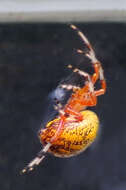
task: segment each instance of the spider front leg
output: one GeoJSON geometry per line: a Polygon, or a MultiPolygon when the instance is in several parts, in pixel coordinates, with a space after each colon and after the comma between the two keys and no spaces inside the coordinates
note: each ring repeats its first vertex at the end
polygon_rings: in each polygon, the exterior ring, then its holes
{"type": "MultiPolygon", "coordinates": [[[[91,52],[88,54],[85,55],[91,59],[94,70],[94,74],[91,76],[91,80],[93,84],[94,85],[97,81],[99,78],[101,85],[101,89],[95,91],[95,95],[98,96],[103,95],[106,91],[106,82],[104,76],[104,72],[102,68],[101,63],[97,60],[95,56],[94,51],[92,53],[92,49],[91,48],[91,52]]],[[[79,51],[80,53],[80,50],[79,51]]]]}
{"type": "Polygon", "coordinates": [[[104,76],[104,72],[102,68],[101,64],[97,59],[96,62],[93,62],[93,58],[92,61],[95,73],[93,74],[91,79],[94,85],[98,79],[100,80],[101,88],[101,89],[95,91],[95,95],[98,96],[103,95],[106,91],[106,82],[104,76]]]}
{"type": "Polygon", "coordinates": [[[99,78],[101,85],[101,89],[95,91],[95,95],[98,96],[103,95],[105,93],[106,89],[106,82],[104,76],[104,72],[100,62],[96,59],[94,51],[92,51],[92,48],[89,53],[90,54],[87,54],[85,55],[91,59],[94,70],[95,71],[91,78],[91,79],[94,85],[99,78]]]}
{"type": "Polygon", "coordinates": [[[89,50],[88,54],[87,52],[86,54],[85,52],[81,50],[77,50],[77,52],[85,55],[90,59],[94,69],[94,73],[91,78],[91,79],[94,85],[98,79],[100,79],[101,87],[101,89],[100,89],[96,91],[95,90],[95,95],[98,96],[104,94],[106,90],[106,82],[104,76],[104,74],[101,64],[97,58],[96,58],[94,49],[93,48],[91,44],[85,35],[74,25],[70,25],[70,27],[78,33],[78,35],[85,44],[89,50]]]}
{"type": "Polygon", "coordinates": [[[91,77],[91,80],[93,84],[94,85],[97,81],[99,78],[101,85],[101,89],[95,91],[95,95],[98,96],[103,95],[105,93],[106,89],[106,82],[104,76],[104,72],[102,68],[101,64],[97,59],[95,55],[95,53],[90,43],[88,42],[89,43],[88,46],[90,49],[89,48],[89,53],[87,53],[85,54],[82,50],[78,50],[78,52],[86,55],[91,61],[94,69],[94,73],[91,77]]]}

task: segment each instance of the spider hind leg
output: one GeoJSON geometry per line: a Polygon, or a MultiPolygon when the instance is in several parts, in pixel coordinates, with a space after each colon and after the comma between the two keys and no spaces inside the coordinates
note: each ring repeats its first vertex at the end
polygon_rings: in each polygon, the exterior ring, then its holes
{"type": "Polygon", "coordinates": [[[51,145],[51,143],[47,143],[44,147],[37,155],[25,168],[21,171],[21,174],[25,174],[24,173],[32,171],[36,166],[40,164],[40,161],[41,163],[44,158],[45,158],[46,154],[48,151],[51,145]]]}

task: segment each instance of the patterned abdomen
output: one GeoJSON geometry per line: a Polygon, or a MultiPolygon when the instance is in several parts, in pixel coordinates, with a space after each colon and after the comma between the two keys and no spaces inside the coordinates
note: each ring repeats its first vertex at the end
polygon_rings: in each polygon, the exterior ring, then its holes
{"type": "MultiPolygon", "coordinates": [[[[65,122],[64,128],[61,134],[58,138],[52,145],[49,150],[52,154],[58,157],[69,157],[78,154],[86,149],[95,139],[96,138],[99,126],[99,120],[97,116],[94,112],[87,110],[83,111],[80,113],[83,115],[83,119],[81,122],[77,122],[72,116],[67,118],[65,122]]],[[[57,118],[47,124],[46,129],[45,129],[41,132],[39,137],[42,144],[47,144],[54,135],[58,127],[59,123],[59,118],[57,118]]]]}

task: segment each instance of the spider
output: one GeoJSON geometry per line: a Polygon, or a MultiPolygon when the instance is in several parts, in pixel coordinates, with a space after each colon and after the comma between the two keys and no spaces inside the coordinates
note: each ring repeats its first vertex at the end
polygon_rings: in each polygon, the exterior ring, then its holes
{"type": "Polygon", "coordinates": [[[74,72],[82,76],[81,77],[85,78],[85,82],[82,87],[75,86],[66,84],[62,84],[61,87],[63,89],[72,90],[72,93],[67,102],[63,107],[58,99],[56,103],[55,108],[58,112],[58,116],[52,120],[47,123],[45,128],[40,130],[38,134],[40,141],[43,145],[43,148],[37,155],[21,172],[24,173],[33,170],[46,156],[47,152],[51,153],[55,156],[63,158],[66,157],[70,157],[78,154],[86,149],[95,139],[97,135],[99,127],[99,119],[97,115],[93,111],[87,110],[87,107],[96,106],[97,102],[97,96],[103,95],[106,91],[106,81],[105,81],[103,69],[100,62],[96,57],[92,46],[86,37],[76,26],[71,24],[70,26],[78,35],[88,49],[88,53],[86,53],[82,50],[78,49],[77,52],[83,54],[88,57],[93,67],[94,73],[91,75],[77,68],[73,68],[71,64],[67,66],[74,72]],[[96,90],[94,84],[99,80],[101,85],[100,89],[96,90]]]}

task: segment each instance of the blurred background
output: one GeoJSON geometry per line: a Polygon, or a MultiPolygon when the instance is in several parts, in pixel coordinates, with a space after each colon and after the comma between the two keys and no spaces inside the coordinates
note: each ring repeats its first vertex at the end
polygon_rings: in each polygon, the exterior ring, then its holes
{"type": "MultiPolygon", "coordinates": [[[[51,17],[46,20],[46,16],[42,23],[37,22],[38,17],[33,16],[34,23],[30,18],[24,16],[18,17],[19,11],[10,14],[10,21],[6,10],[0,13],[1,17],[0,30],[0,124],[0,186],[1,190],[5,190],[38,189],[51,190],[55,189],[62,190],[76,189],[83,190],[126,190],[126,166],[125,168],[126,153],[125,149],[126,143],[126,113],[125,115],[126,104],[126,40],[125,36],[126,32],[125,15],[125,11],[121,11],[121,9],[114,13],[117,17],[117,23],[114,16],[105,17],[100,20],[101,10],[100,6],[94,21],[93,18],[88,23],[88,17],[79,21],[79,18],[84,18],[78,15],[74,21],[74,14],[61,22],[57,19],[61,16],[59,11],[59,17],[51,17]],[[37,133],[46,116],[47,107],[49,103],[47,97],[57,86],[62,79],[68,74],[66,66],[69,64],[80,66],[83,62],[83,56],[77,54],[76,49],[84,47],[81,41],[77,36],[68,26],[67,22],[73,22],[81,29],[91,42],[98,58],[102,63],[107,83],[107,91],[105,95],[98,98],[98,103],[95,110],[99,117],[101,122],[99,135],[95,143],[83,153],[75,157],[64,159],[58,158],[48,155],[41,165],[36,168],[33,172],[20,176],[20,172],[26,164],[34,158],[37,152],[41,149],[41,145],[37,137],[37,133]]],[[[96,15],[93,9],[90,14],[96,15]]],[[[9,9],[10,6],[3,6],[3,10],[7,7],[9,9]]],[[[103,12],[107,15],[108,8],[103,12]]],[[[88,14],[83,9],[82,14],[88,14]]],[[[44,18],[42,15],[38,18],[44,18]]],[[[113,9],[111,8],[111,14],[113,9]]]]}

